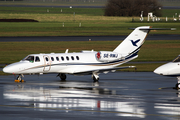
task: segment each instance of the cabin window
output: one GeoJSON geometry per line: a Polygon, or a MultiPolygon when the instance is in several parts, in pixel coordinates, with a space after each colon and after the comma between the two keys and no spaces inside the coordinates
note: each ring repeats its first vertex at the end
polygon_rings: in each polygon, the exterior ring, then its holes
{"type": "Polygon", "coordinates": [[[64,57],[61,57],[61,60],[64,61],[64,57]]]}
{"type": "Polygon", "coordinates": [[[79,60],[79,58],[80,57],[76,56],[76,59],[79,60]]]}
{"type": "Polygon", "coordinates": [[[27,57],[22,60],[24,61],[28,61],[33,63],[34,61],[34,56],[27,56],[27,57]]]}
{"type": "Polygon", "coordinates": [[[45,58],[48,63],[49,59],[46,57],[47,58],[45,58]]]}
{"type": "Polygon", "coordinates": [[[74,60],[74,58],[75,57],[71,56],[71,59],[74,60]]]}
{"type": "Polygon", "coordinates": [[[179,56],[175,58],[172,62],[180,62],[180,56],[179,56]]]}
{"type": "Polygon", "coordinates": [[[56,57],[56,60],[59,61],[59,57],[56,57]]]}
{"type": "Polygon", "coordinates": [[[69,62],[69,57],[67,56],[66,57],[66,58],[69,62]]]}
{"type": "Polygon", "coordinates": [[[40,58],[37,56],[36,55],[35,62],[40,62],[40,58]]]}
{"type": "Polygon", "coordinates": [[[51,60],[54,61],[54,59],[55,58],[51,57],[51,60]]]}

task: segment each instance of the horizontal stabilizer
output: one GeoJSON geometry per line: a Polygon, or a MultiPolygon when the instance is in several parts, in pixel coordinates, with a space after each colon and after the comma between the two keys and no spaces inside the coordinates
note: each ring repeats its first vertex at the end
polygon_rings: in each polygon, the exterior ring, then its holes
{"type": "MultiPolygon", "coordinates": [[[[176,30],[176,28],[141,28],[138,30],[176,30]]],[[[137,28],[128,28],[133,30],[137,28]]]]}

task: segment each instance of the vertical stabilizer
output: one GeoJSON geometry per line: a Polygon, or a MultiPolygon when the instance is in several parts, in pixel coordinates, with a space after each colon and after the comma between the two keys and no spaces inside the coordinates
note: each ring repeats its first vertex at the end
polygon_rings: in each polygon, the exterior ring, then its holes
{"type": "Polygon", "coordinates": [[[144,42],[146,38],[146,37],[150,30],[150,26],[143,26],[141,27],[137,27],[128,37],[115,48],[113,52],[122,53],[120,54],[127,55],[138,51],[144,42]]]}

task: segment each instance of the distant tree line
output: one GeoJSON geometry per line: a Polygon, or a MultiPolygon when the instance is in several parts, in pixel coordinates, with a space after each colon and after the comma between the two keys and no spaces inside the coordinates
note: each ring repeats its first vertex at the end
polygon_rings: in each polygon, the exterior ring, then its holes
{"type": "Polygon", "coordinates": [[[143,15],[146,16],[147,16],[149,12],[153,12],[153,14],[159,17],[162,16],[161,11],[162,10],[160,10],[162,6],[161,5],[158,1],[159,0],[108,0],[107,5],[106,3],[104,15],[107,16],[140,16],[141,12],[142,11],[143,11],[143,15]]]}

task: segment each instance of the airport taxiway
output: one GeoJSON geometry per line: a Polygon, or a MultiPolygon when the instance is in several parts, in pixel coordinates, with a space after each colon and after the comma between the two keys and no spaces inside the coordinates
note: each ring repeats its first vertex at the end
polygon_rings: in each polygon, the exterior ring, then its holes
{"type": "Polygon", "coordinates": [[[100,74],[100,81],[94,83],[90,76],[76,76],[68,75],[67,81],[60,81],[56,74],[45,74],[40,76],[34,75],[26,75],[25,77],[26,83],[14,83],[14,75],[0,77],[0,113],[1,119],[8,119],[19,120],[23,119],[29,120],[36,119],[61,119],[65,120],[74,119],[93,119],[97,120],[112,119],[122,119],[120,120],[128,119],[143,119],[150,120],[154,119],[163,120],[180,119],[180,98],[179,91],[174,89],[173,88],[177,82],[176,78],[166,77],[154,74],[153,72],[117,72],[113,73],[105,74],[100,74]]]}
{"type": "MultiPolygon", "coordinates": [[[[34,36],[30,37],[0,37],[0,42],[22,42],[35,41],[33,42],[38,41],[42,41],[40,42],[47,41],[45,42],[52,41],[90,41],[88,40],[95,41],[109,41],[113,40],[116,41],[123,40],[128,36],[34,36]]],[[[146,40],[179,40],[180,36],[180,35],[163,35],[165,34],[155,35],[151,34],[147,36],[146,40]]]]}

